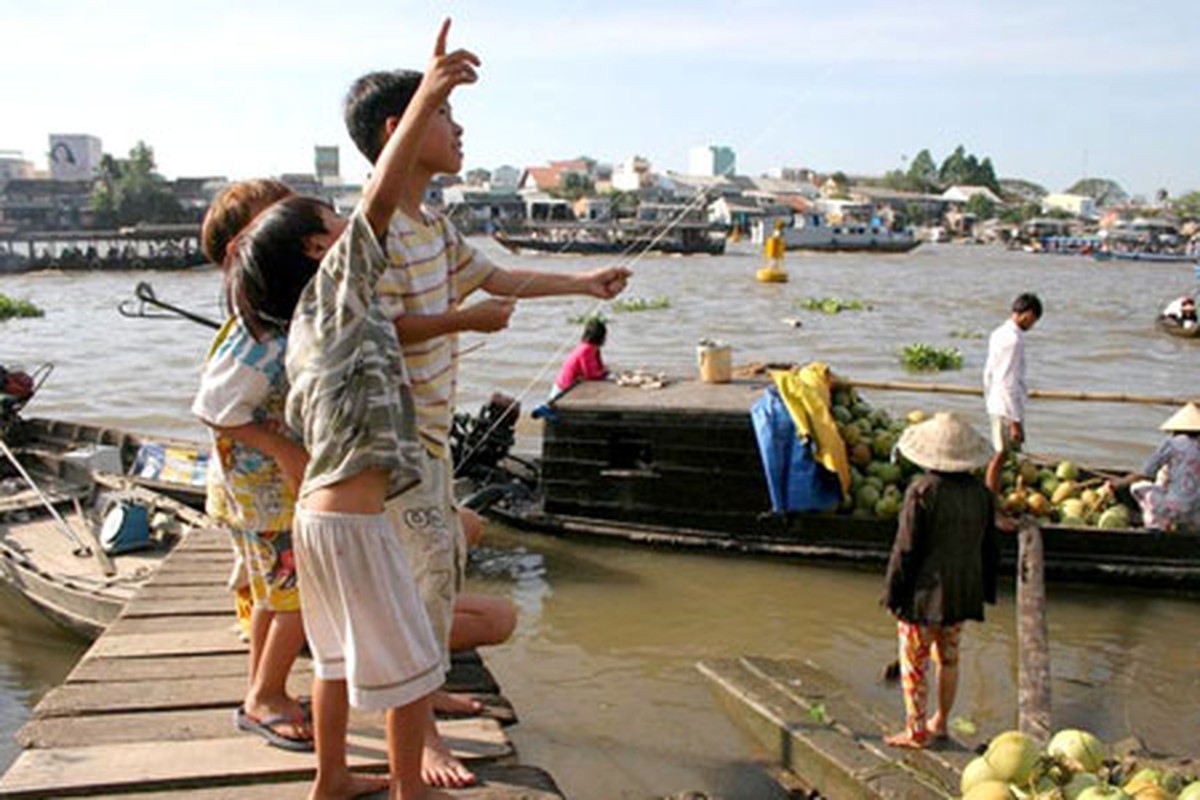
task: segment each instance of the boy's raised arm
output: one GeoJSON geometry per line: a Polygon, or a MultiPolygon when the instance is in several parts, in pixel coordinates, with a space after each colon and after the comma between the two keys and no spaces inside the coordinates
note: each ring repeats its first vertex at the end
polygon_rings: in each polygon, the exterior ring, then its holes
{"type": "Polygon", "coordinates": [[[448,17],[442,23],[431,60],[417,91],[385,145],[364,191],[363,207],[366,219],[377,236],[383,235],[393,214],[402,201],[406,189],[411,183],[419,147],[427,122],[443,105],[455,87],[477,81],[476,67],[480,65],[479,58],[465,48],[446,53],[447,38],[451,22],[448,17]]]}

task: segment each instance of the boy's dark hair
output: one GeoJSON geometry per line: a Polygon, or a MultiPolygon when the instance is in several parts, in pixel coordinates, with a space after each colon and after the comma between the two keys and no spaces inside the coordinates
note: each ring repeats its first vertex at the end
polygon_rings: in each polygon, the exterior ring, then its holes
{"type": "Polygon", "coordinates": [[[343,105],[344,118],[348,133],[361,153],[373,164],[377,161],[385,143],[385,124],[388,118],[401,116],[414,95],[423,77],[422,73],[410,69],[368,73],[354,82],[347,93],[343,105]]]}
{"type": "Polygon", "coordinates": [[[1011,311],[1015,314],[1019,314],[1028,311],[1033,311],[1035,318],[1041,319],[1043,312],[1043,307],[1041,302],[1037,295],[1032,293],[1022,293],[1013,302],[1011,311]]]}
{"type": "Polygon", "coordinates": [[[253,179],[237,182],[227,187],[216,196],[205,213],[201,230],[201,250],[212,264],[221,265],[225,263],[228,246],[242,229],[260,212],[275,202],[294,193],[282,182],[272,179],[253,179]]]}
{"type": "Polygon", "coordinates": [[[582,341],[597,346],[603,346],[606,340],[607,328],[605,321],[601,318],[597,317],[591,317],[585,323],[582,337],[582,341]]]}
{"type": "Polygon", "coordinates": [[[230,244],[226,274],[229,282],[227,296],[231,314],[235,312],[258,340],[286,333],[300,295],[319,267],[319,262],[305,252],[308,236],[327,232],[322,212],[330,207],[313,197],[293,196],[279,201],[260,214],[257,219],[230,244]]]}

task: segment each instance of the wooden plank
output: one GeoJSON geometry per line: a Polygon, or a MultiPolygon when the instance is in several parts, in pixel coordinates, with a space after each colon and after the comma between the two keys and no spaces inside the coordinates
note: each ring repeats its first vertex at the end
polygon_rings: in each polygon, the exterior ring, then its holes
{"type": "Polygon", "coordinates": [[[955,796],[944,791],[934,782],[925,780],[873,744],[859,740],[846,730],[826,721],[817,703],[808,703],[801,696],[782,691],[772,682],[753,672],[740,660],[703,661],[697,666],[720,690],[717,695],[730,714],[767,750],[773,761],[794,773],[804,782],[815,787],[829,800],[873,800],[878,797],[910,800],[937,800],[955,796]]]}
{"type": "Polygon", "coordinates": [[[233,654],[193,655],[170,656],[159,658],[107,658],[94,656],[89,651],[67,677],[66,684],[98,682],[145,681],[172,679],[214,678],[246,675],[248,667],[247,655],[243,652],[233,654]]]}
{"type": "Polygon", "coordinates": [[[177,618],[162,617],[145,620],[122,620],[118,622],[133,622],[144,621],[174,623],[171,631],[138,634],[134,633],[114,636],[105,635],[92,646],[91,655],[101,657],[151,657],[246,652],[248,648],[233,631],[229,620],[223,617],[199,618],[213,620],[218,626],[200,630],[191,630],[192,624],[180,624],[177,618]]]}
{"type": "MultiPolygon", "coordinates": [[[[247,742],[254,742],[255,736],[238,732],[234,723],[235,704],[220,707],[161,710],[32,719],[17,732],[16,739],[22,747],[44,749],[86,747],[100,742],[109,745],[155,741],[190,741],[245,736],[247,742]]],[[[477,727],[483,718],[468,718],[453,720],[437,720],[438,729],[446,736],[466,741],[480,734],[490,741],[492,737],[490,725],[484,728],[477,727]]],[[[377,712],[352,711],[350,729],[363,731],[382,730],[382,715],[377,712]]],[[[478,758],[479,754],[465,749],[463,757],[478,758]]]]}
{"type": "MultiPolygon", "coordinates": [[[[228,677],[136,682],[76,683],[57,687],[46,694],[33,711],[33,717],[37,719],[95,714],[112,714],[133,711],[149,711],[192,708],[235,707],[244,699],[247,684],[245,675],[228,677]]],[[[296,671],[289,678],[288,688],[295,695],[308,694],[312,677],[296,671]]]]}
{"type": "MultiPolygon", "coordinates": [[[[441,790],[457,800],[557,800],[564,797],[552,777],[541,768],[519,765],[489,764],[472,764],[472,769],[480,779],[480,785],[459,790],[441,790]]],[[[242,800],[304,800],[311,789],[311,781],[290,781],[252,784],[240,786],[191,789],[181,788],[165,792],[138,793],[135,800],[225,800],[233,795],[242,800]]],[[[128,794],[103,794],[92,796],[97,800],[131,800],[128,794]]],[[[361,796],[364,800],[387,800],[385,791],[361,796]]]]}
{"type": "Polygon", "coordinates": [[[122,612],[122,618],[129,619],[143,617],[180,616],[195,615],[228,617],[231,624],[235,617],[234,600],[231,593],[213,594],[210,590],[205,596],[173,598],[172,599],[137,596],[126,605],[122,612]]]}
{"type": "Polygon", "coordinates": [[[1018,683],[1018,709],[1019,729],[1043,747],[1051,736],[1051,676],[1046,605],[1044,551],[1041,533],[1036,523],[1027,517],[1022,523],[1018,534],[1019,552],[1017,579],[1018,683]]]}
{"type": "Polygon", "coordinates": [[[899,729],[899,721],[881,710],[860,702],[850,689],[831,675],[810,662],[796,659],[778,660],[743,656],[741,661],[749,670],[771,682],[782,691],[821,703],[828,718],[833,724],[843,726],[858,740],[880,748],[895,760],[921,772],[934,780],[948,793],[954,794],[960,786],[961,769],[974,757],[973,743],[965,743],[955,736],[935,748],[919,751],[887,748],[882,741],[883,735],[899,729]]]}
{"type": "MultiPolygon", "coordinates": [[[[0,780],[0,795],[15,798],[39,798],[57,794],[135,789],[145,790],[208,785],[215,781],[312,778],[315,763],[312,754],[287,752],[261,742],[250,746],[250,739],[245,735],[227,738],[172,742],[145,742],[85,747],[24,750],[0,780]]],[[[443,738],[455,753],[464,758],[501,758],[511,755],[514,750],[495,721],[470,720],[451,723],[443,738]]],[[[347,756],[351,767],[386,766],[386,746],[381,732],[351,731],[347,756]]]]}
{"type": "Polygon", "coordinates": [[[231,639],[239,639],[232,619],[202,615],[193,617],[157,618],[118,618],[106,630],[103,638],[97,641],[97,645],[106,640],[119,639],[127,636],[169,633],[177,633],[181,631],[189,631],[199,633],[218,631],[227,633],[231,639]]]}

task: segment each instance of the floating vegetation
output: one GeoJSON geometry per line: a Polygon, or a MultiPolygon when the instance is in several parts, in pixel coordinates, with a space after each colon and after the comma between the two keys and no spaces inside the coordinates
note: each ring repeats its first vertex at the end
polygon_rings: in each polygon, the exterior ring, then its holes
{"type": "Polygon", "coordinates": [[[607,324],[609,321],[603,313],[599,311],[582,314],[578,314],[568,317],[568,322],[572,324],[581,325],[585,325],[593,320],[597,320],[602,323],[607,324]]]}
{"type": "Polygon", "coordinates": [[[828,722],[828,715],[825,704],[817,702],[810,705],[808,709],[808,717],[814,722],[823,724],[828,722]]]}
{"type": "Polygon", "coordinates": [[[900,354],[902,362],[906,369],[913,371],[933,371],[956,370],[962,367],[963,357],[961,352],[955,347],[939,348],[923,343],[914,343],[904,347],[900,354]]]}
{"type": "Polygon", "coordinates": [[[0,321],[15,318],[44,317],[44,311],[28,300],[16,299],[0,294],[0,321]]]}
{"type": "Polygon", "coordinates": [[[796,306],[804,310],[819,311],[828,314],[835,314],[849,310],[870,310],[870,307],[858,300],[845,300],[835,297],[818,298],[814,297],[808,297],[796,302],[796,306]]]}
{"type": "Polygon", "coordinates": [[[952,330],[949,334],[950,338],[969,340],[978,340],[984,338],[984,334],[980,331],[968,330],[965,329],[961,330],[952,330]]]}
{"type": "Polygon", "coordinates": [[[666,309],[670,307],[670,299],[664,296],[653,298],[647,298],[635,297],[613,301],[611,305],[613,311],[619,313],[666,309]]]}

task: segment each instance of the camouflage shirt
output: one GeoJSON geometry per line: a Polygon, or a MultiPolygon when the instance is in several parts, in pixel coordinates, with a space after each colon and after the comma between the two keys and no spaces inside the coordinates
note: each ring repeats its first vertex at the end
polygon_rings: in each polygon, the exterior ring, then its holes
{"type": "Polygon", "coordinates": [[[353,213],[346,228],[324,258],[318,271],[301,295],[289,329],[286,366],[291,387],[286,404],[287,424],[301,433],[310,458],[300,492],[301,497],[369,469],[384,469],[391,474],[389,497],[417,483],[423,450],[417,439],[413,399],[394,324],[380,307],[374,288],[389,262],[360,208],[353,213]]]}

